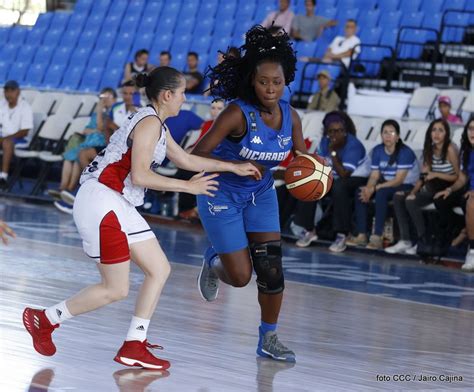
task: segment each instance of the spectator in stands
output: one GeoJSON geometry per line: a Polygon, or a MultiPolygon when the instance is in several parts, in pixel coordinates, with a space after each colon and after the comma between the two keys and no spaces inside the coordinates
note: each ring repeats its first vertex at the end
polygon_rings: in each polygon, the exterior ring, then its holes
{"type": "Polygon", "coordinates": [[[317,73],[317,77],[319,85],[319,91],[311,97],[307,107],[308,110],[314,110],[328,112],[337,110],[339,106],[340,102],[340,98],[334,90],[330,88],[331,75],[327,70],[323,70],[317,73]]]}
{"type": "Polygon", "coordinates": [[[425,221],[422,212],[422,208],[432,203],[437,192],[453,185],[459,175],[459,160],[456,147],[450,140],[450,126],[444,119],[436,119],[429,124],[425,137],[422,160],[422,166],[420,178],[410,192],[397,192],[393,199],[395,213],[399,227],[400,241],[393,246],[384,250],[389,253],[404,253],[415,254],[417,250],[410,241],[410,234],[409,219],[411,218],[415,226],[419,246],[427,244],[425,221]]]}
{"type": "Polygon", "coordinates": [[[0,220],[0,237],[3,243],[3,244],[7,245],[8,243],[8,236],[15,238],[16,236],[15,232],[7,225],[4,221],[0,220]]]}
{"type": "Polygon", "coordinates": [[[172,57],[170,52],[168,51],[161,51],[159,57],[159,66],[170,66],[171,64],[171,59],[172,57]]]}
{"type": "Polygon", "coordinates": [[[112,133],[119,128],[132,113],[136,112],[140,105],[140,102],[133,100],[136,96],[137,89],[134,81],[129,81],[124,83],[121,88],[122,101],[114,104],[111,109],[108,117],[106,126],[107,136],[107,141],[111,134],[112,133]]]}
{"type": "MultiPolygon", "coordinates": [[[[324,130],[324,135],[319,147],[318,154],[327,160],[333,169],[334,181],[330,194],[332,201],[332,226],[334,231],[339,234],[329,248],[332,252],[344,252],[347,234],[351,231],[352,205],[351,198],[359,187],[366,183],[366,177],[352,176],[353,172],[362,164],[366,155],[366,151],[363,145],[356,137],[356,130],[351,118],[343,112],[335,111],[327,114],[323,120],[324,130]]],[[[298,226],[304,227],[305,230],[295,244],[300,247],[307,247],[318,238],[314,224],[317,202],[298,202],[294,222],[298,226]]]]}
{"type": "Polygon", "coordinates": [[[316,0],[306,0],[305,3],[306,15],[296,15],[293,20],[291,28],[291,37],[296,40],[301,40],[310,42],[320,37],[324,29],[337,25],[338,22],[321,16],[315,15],[316,0]]]}
{"type": "Polygon", "coordinates": [[[441,117],[449,123],[453,124],[458,125],[462,124],[462,119],[458,116],[450,112],[451,110],[451,106],[452,106],[450,97],[446,96],[440,96],[438,99],[438,107],[441,114],[441,117]]]}
{"type": "Polygon", "coordinates": [[[0,189],[6,189],[7,185],[8,175],[12,158],[14,154],[15,145],[19,146],[28,144],[28,133],[33,127],[33,115],[31,107],[26,100],[20,98],[20,86],[16,81],[10,80],[5,83],[4,88],[4,92],[5,100],[0,101],[0,145],[3,151],[2,164],[2,168],[0,174],[0,189]]]}
{"type": "MultiPolygon", "coordinates": [[[[196,205],[196,199],[195,195],[180,193],[178,201],[179,218],[190,220],[197,220],[199,217],[196,205]]],[[[225,107],[225,101],[222,99],[216,99],[211,104],[209,113],[211,118],[202,124],[199,136],[195,143],[186,150],[190,153],[199,140],[208,132],[215,120],[225,107]]],[[[190,179],[195,173],[195,172],[186,171],[180,168],[176,174],[176,178],[184,180],[190,179]]]]}
{"type": "Polygon", "coordinates": [[[279,0],[279,10],[277,11],[270,12],[261,24],[263,27],[270,28],[274,27],[275,33],[283,30],[289,34],[291,31],[292,22],[294,17],[294,13],[289,9],[290,0],[279,0]]]}
{"type": "Polygon", "coordinates": [[[58,190],[52,189],[47,193],[55,199],[54,205],[61,211],[72,214],[72,208],[81,172],[107,144],[106,121],[110,110],[116,101],[117,95],[114,89],[109,87],[101,90],[96,108],[89,121],[82,133],[72,135],[69,140],[64,153],[64,158],[60,185],[58,190]]]}
{"type": "Polygon", "coordinates": [[[350,64],[351,58],[356,58],[360,51],[360,47],[358,46],[361,42],[359,38],[356,35],[357,26],[356,21],[352,19],[347,19],[345,26],[345,35],[335,37],[328,48],[323,58],[323,62],[334,62],[341,61],[347,69],[350,64]]]}
{"type": "Polygon", "coordinates": [[[142,72],[148,72],[152,70],[152,66],[148,64],[149,56],[149,51],[145,49],[141,49],[136,52],[134,57],[134,61],[126,64],[124,71],[123,83],[128,81],[133,80],[136,75],[142,72]]]}
{"type": "Polygon", "coordinates": [[[464,265],[461,268],[466,271],[474,272],[474,117],[471,117],[464,129],[461,139],[461,150],[460,154],[461,168],[460,174],[457,181],[451,186],[437,193],[434,197],[436,207],[440,216],[440,225],[442,226],[444,235],[449,236],[452,232],[452,228],[455,218],[451,208],[461,206],[465,212],[465,222],[466,230],[469,242],[469,246],[464,265]]]}
{"type": "Polygon", "coordinates": [[[383,249],[382,236],[389,203],[397,191],[407,192],[411,190],[419,177],[419,169],[416,156],[412,149],[405,145],[400,137],[400,127],[397,121],[389,119],[383,122],[381,129],[382,143],[375,147],[370,155],[371,173],[366,185],[358,190],[355,199],[355,212],[358,236],[346,242],[348,245],[365,246],[370,249],[383,249]],[[367,230],[368,204],[373,197],[375,204],[375,227],[367,245],[367,230]]]}
{"type": "Polygon", "coordinates": [[[186,81],[186,93],[196,94],[200,94],[202,92],[202,88],[201,84],[204,78],[202,74],[198,71],[199,59],[197,52],[189,52],[187,58],[187,66],[188,70],[184,74],[186,81]]]}

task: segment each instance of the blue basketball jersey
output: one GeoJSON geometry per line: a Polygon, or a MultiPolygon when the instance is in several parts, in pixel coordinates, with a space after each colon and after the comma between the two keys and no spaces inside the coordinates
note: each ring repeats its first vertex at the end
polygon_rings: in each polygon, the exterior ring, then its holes
{"type": "Polygon", "coordinates": [[[236,191],[244,189],[250,192],[256,191],[262,187],[267,187],[274,181],[270,169],[276,166],[288,156],[292,148],[292,125],[291,108],[289,104],[285,101],[280,100],[279,104],[282,112],[282,123],[280,131],[268,127],[260,117],[259,110],[253,106],[241,100],[236,100],[231,103],[233,103],[239,106],[245,117],[247,125],[247,131],[243,139],[238,142],[234,142],[226,138],[219,145],[214,151],[213,155],[218,158],[225,160],[236,161],[244,161],[253,160],[266,168],[261,181],[257,181],[252,178],[238,176],[232,173],[221,173],[217,180],[219,181],[221,189],[236,191]]]}

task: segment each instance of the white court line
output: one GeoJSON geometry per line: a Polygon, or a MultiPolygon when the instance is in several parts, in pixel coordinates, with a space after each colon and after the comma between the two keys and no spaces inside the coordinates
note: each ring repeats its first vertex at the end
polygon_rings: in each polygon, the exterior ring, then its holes
{"type": "MultiPolygon", "coordinates": [[[[315,287],[338,291],[365,296],[371,297],[372,298],[376,297],[385,300],[393,301],[393,300],[412,304],[430,306],[440,308],[446,310],[461,312],[474,313],[474,310],[463,309],[455,308],[443,305],[434,304],[422,302],[401,298],[384,296],[384,295],[373,294],[347,289],[331,287],[315,283],[299,282],[300,281],[288,280],[293,284],[298,284],[307,286],[311,287],[315,287]]],[[[51,245],[51,244],[68,248],[81,249],[83,247],[72,245],[64,244],[60,244],[53,242],[35,239],[31,239],[23,237],[18,236],[17,239],[36,242],[51,245]]],[[[185,265],[196,269],[200,269],[202,267],[188,264],[183,262],[175,261],[170,261],[181,265],[185,265]]],[[[85,256],[84,260],[79,261],[90,262],[90,258],[88,261],[86,258],[87,256],[83,255],[85,256]]]]}

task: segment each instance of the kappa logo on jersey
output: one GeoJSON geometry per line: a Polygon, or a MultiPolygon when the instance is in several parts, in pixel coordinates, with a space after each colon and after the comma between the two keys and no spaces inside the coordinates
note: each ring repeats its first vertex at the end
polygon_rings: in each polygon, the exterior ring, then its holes
{"type": "Polygon", "coordinates": [[[278,141],[278,145],[279,143],[280,148],[284,149],[290,142],[292,138],[290,137],[292,136],[284,137],[280,135],[277,135],[278,141]]]}
{"type": "Polygon", "coordinates": [[[250,142],[254,144],[259,144],[263,145],[263,143],[259,136],[255,135],[251,140],[250,142]]]}
{"type": "Polygon", "coordinates": [[[208,203],[208,207],[209,211],[212,215],[216,215],[216,213],[218,213],[224,210],[228,210],[229,207],[226,205],[214,205],[213,203],[209,202],[208,203]]]}

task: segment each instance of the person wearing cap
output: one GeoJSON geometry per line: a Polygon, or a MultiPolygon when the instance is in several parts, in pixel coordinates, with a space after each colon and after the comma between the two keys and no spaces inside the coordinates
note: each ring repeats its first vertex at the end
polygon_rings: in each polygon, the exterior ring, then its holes
{"type": "Polygon", "coordinates": [[[29,131],[33,128],[33,113],[31,108],[27,101],[20,98],[20,88],[18,83],[13,80],[5,82],[4,89],[5,100],[0,101],[0,145],[3,151],[2,164],[0,175],[0,188],[6,188],[11,161],[13,157],[15,145],[28,144],[27,136],[29,131]]]}
{"type": "Polygon", "coordinates": [[[340,98],[334,90],[330,88],[331,75],[327,70],[323,70],[317,73],[317,78],[319,85],[319,91],[311,97],[309,103],[307,107],[308,110],[315,110],[319,111],[328,112],[333,111],[338,109],[340,102],[340,98]]]}
{"type": "Polygon", "coordinates": [[[441,114],[442,119],[443,119],[450,123],[454,124],[458,124],[462,125],[462,119],[458,116],[450,112],[452,104],[449,96],[440,96],[438,99],[438,107],[441,114]]]}

